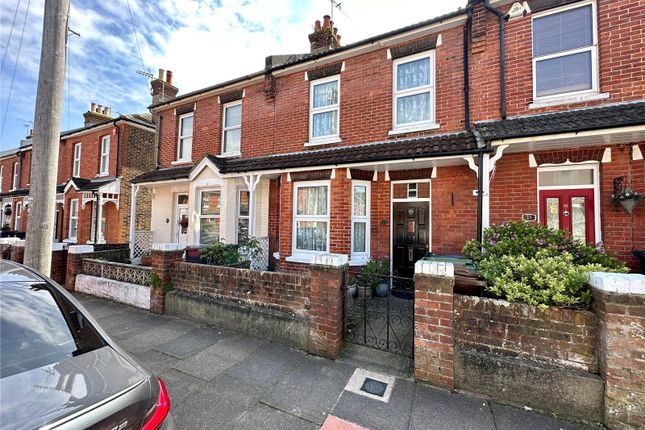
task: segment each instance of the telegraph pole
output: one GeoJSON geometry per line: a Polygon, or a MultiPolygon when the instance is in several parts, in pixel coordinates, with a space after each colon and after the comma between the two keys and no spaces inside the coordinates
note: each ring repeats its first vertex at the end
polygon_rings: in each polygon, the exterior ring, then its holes
{"type": "Polygon", "coordinates": [[[50,275],[51,258],[55,213],[60,131],[60,120],[65,72],[66,41],[70,0],[45,0],[45,6],[39,76],[36,101],[30,184],[31,207],[27,226],[24,261],[25,264],[47,275],[50,275]]]}

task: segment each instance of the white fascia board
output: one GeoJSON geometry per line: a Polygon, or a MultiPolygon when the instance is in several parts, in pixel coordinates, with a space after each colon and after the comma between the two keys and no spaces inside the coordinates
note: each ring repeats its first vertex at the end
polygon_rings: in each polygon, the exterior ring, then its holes
{"type": "Polygon", "coordinates": [[[217,168],[209,159],[205,157],[190,171],[188,179],[189,181],[193,181],[206,167],[210,168],[216,176],[220,177],[222,176],[217,168]]]}
{"type": "Polygon", "coordinates": [[[632,126],[594,130],[570,132],[546,135],[521,137],[515,138],[491,140],[491,146],[510,145],[520,143],[532,143],[579,137],[604,136],[614,134],[636,132],[645,132],[645,125],[638,125],[636,126],[632,126]]]}

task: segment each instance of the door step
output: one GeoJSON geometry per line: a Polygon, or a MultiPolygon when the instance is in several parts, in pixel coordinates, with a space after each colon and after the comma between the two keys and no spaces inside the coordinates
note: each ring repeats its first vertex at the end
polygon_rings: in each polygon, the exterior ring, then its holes
{"type": "Polygon", "coordinates": [[[343,362],[348,364],[375,372],[382,373],[405,379],[413,379],[413,360],[402,355],[363,346],[346,342],[343,350],[337,361],[343,362]]]}

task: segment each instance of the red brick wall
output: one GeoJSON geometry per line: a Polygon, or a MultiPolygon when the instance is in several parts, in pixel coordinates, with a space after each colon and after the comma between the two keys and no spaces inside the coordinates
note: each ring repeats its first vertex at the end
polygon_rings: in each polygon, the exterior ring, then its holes
{"type": "MultiPolygon", "coordinates": [[[[529,104],[533,102],[532,71],[532,41],[531,22],[532,14],[507,22],[505,27],[507,115],[512,116],[521,115],[642,99],[645,95],[645,82],[637,77],[645,76],[645,39],[642,32],[642,17],[645,12],[645,0],[597,0],[597,12],[600,92],[609,94],[609,98],[605,100],[556,106],[538,109],[529,109],[529,104]]],[[[474,121],[499,118],[499,19],[478,4],[474,9],[473,16],[475,24],[473,44],[470,69],[473,116],[474,121]]]]}
{"type": "Polygon", "coordinates": [[[524,358],[562,367],[598,373],[598,365],[596,353],[597,331],[598,319],[594,312],[551,307],[543,311],[535,307],[519,303],[509,303],[504,301],[470,296],[463,296],[454,294],[454,332],[455,344],[461,347],[484,352],[490,352],[512,357],[524,358]]]}
{"type": "Polygon", "coordinates": [[[307,316],[309,311],[310,276],[306,275],[269,272],[261,272],[225,267],[179,262],[174,265],[172,273],[173,286],[176,291],[189,293],[214,298],[227,300],[252,306],[277,310],[307,316]]]}

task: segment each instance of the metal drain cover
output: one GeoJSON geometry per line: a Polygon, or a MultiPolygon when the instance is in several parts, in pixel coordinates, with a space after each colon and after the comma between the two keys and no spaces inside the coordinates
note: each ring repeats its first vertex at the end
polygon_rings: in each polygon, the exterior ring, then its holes
{"type": "Polygon", "coordinates": [[[360,390],[365,392],[376,396],[383,397],[388,386],[388,384],[371,378],[367,377],[361,387],[360,390]]]}

